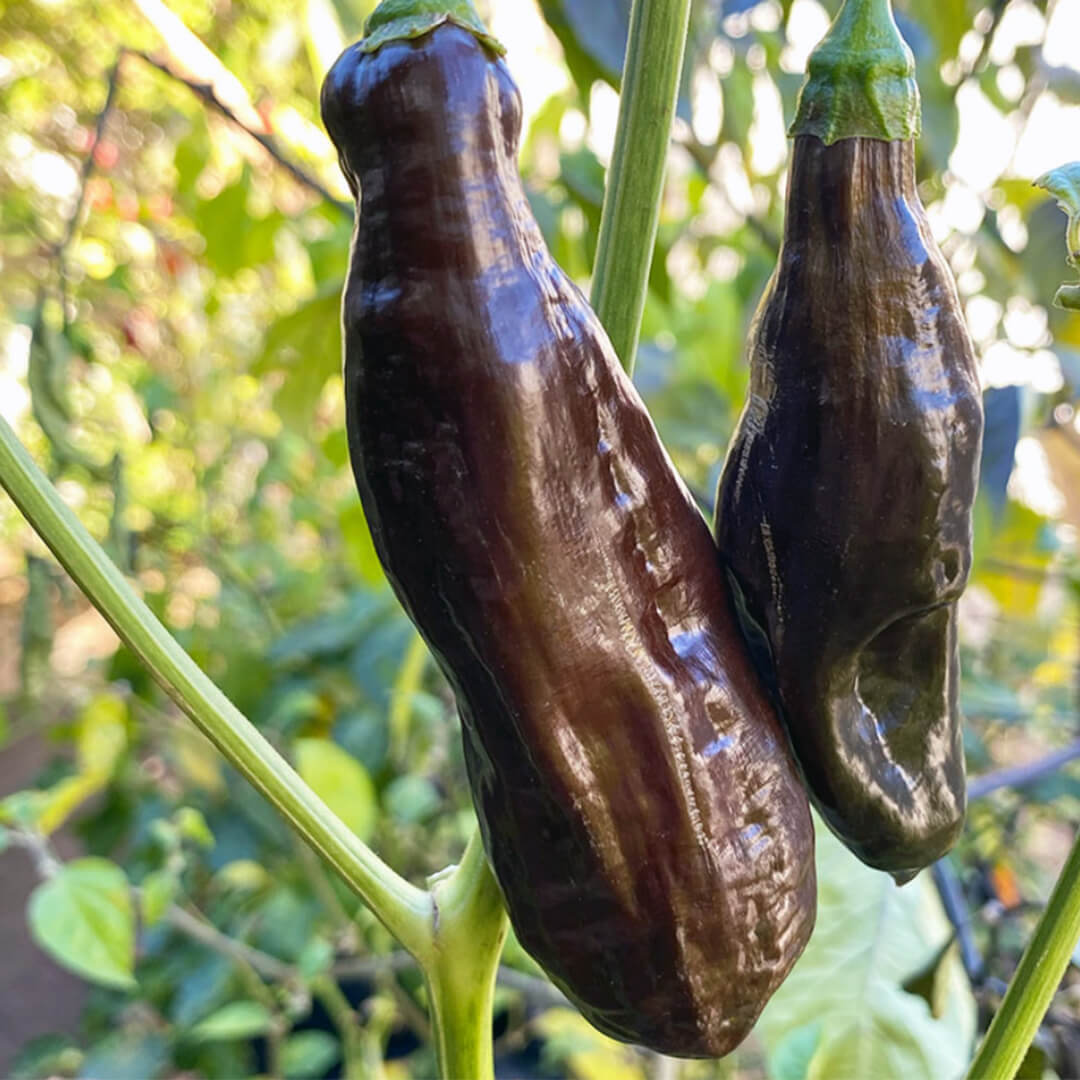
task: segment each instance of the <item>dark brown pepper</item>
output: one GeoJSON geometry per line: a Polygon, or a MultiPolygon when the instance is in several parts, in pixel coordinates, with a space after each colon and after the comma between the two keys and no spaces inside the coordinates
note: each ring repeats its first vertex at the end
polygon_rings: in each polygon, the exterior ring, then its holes
{"type": "Polygon", "coordinates": [[[959,712],[955,604],[968,578],[983,411],[975,361],[951,274],[934,240],[914,185],[913,142],[850,137],[827,146],[812,134],[796,139],[788,188],[786,227],[778,265],[754,319],[749,346],[751,390],[721,478],[715,534],[738,588],[745,624],[778,691],[786,723],[814,801],[832,828],[861,859],[904,880],[948,850],[963,824],[965,781],[959,712]]]}
{"type": "Polygon", "coordinates": [[[466,761],[485,844],[520,941],[597,1027],[619,1038],[682,1056],[720,1056],[741,1041],[811,935],[815,909],[813,837],[808,807],[784,734],[745,652],[716,546],[588,304],[549,256],[529,207],[516,166],[521,101],[507,69],[464,31],[446,24],[415,41],[387,43],[372,55],[349,49],[330,72],[323,90],[323,116],[360,205],[345,304],[347,426],[354,471],[376,547],[391,582],[455,690],[461,714],[466,761]]]}

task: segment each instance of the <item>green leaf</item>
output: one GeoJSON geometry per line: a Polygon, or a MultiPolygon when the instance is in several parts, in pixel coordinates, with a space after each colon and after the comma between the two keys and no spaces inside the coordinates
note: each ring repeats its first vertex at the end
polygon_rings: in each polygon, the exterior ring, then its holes
{"type": "Polygon", "coordinates": [[[593,0],[541,0],[541,8],[545,19],[562,44],[571,73],[586,99],[592,82],[601,78],[617,88],[620,80],[626,46],[631,0],[613,0],[607,3],[598,3],[593,0]]]}
{"type": "Polygon", "coordinates": [[[326,73],[347,45],[348,41],[332,0],[307,0],[304,20],[307,49],[314,77],[320,85],[326,73]]]}
{"type": "Polygon", "coordinates": [[[31,931],[35,941],[61,964],[92,982],[119,989],[133,989],[135,922],[128,881],[120,867],[102,858],[88,857],[66,864],[52,877],[34,890],[29,903],[28,914],[31,931]]]}
{"type": "Polygon", "coordinates": [[[424,777],[405,775],[397,778],[388,785],[384,795],[384,804],[389,815],[397,821],[404,824],[418,824],[430,818],[441,806],[442,798],[432,783],[424,777]]]}
{"type": "Polygon", "coordinates": [[[1063,284],[1057,291],[1054,298],[1054,305],[1059,308],[1075,311],[1080,311],[1080,285],[1063,284]]]}
{"type": "Polygon", "coordinates": [[[127,744],[128,707],[124,699],[114,694],[104,693],[93,698],[80,715],[78,723],[77,746],[79,765],[82,772],[105,779],[111,775],[127,744]]]}
{"type": "Polygon", "coordinates": [[[249,170],[245,169],[242,179],[224,188],[213,199],[199,203],[194,216],[195,223],[205,241],[205,257],[208,264],[216,271],[224,276],[230,276],[247,265],[245,247],[245,231],[251,220],[247,208],[248,192],[250,184],[249,170]]]}
{"type": "Polygon", "coordinates": [[[36,793],[34,828],[45,835],[49,835],[56,831],[79,806],[100,790],[104,782],[104,778],[88,774],[79,774],[63,778],[46,791],[36,793]]]}
{"type": "Polygon", "coordinates": [[[341,319],[340,314],[342,281],[333,281],[321,287],[316,294],[293,311],[274,322],[267,333],[262,354],[253,367],[253,374],[260,375],[282,367],[285,371],[285,382],[275,396],[275,406],[285,423],[294,428],[304,428],[309,424],[314,407],[328,378],[341,371],[342,359],[341,319]]]}
{"type": "Polygon", "coordinates": [[[255,912],[254,935],[249,941],[254,946],[291,963],[297,964],[311,941],[318,933],[317,927],[325,921],[325,911],[317,898],[307,889],[302,895],[289,888],[278,888],[267,896],[264,902],[250,909],[255,912]]]}
{"type": "Polygon", "coordinates": [[[175,814],[173,819],[181,836],[208,850],[215,846],[215,839],[202,813],[193,807],[186,806],[180,808],[175,814]]]}
{"type": "Polygon", "coordinates": [[[266,1007],[260,1003],[248,1000],[241,1000],[229,1003],[196,1025],[190,1032],[191,1037],[199,1041],[208,1041],[247,1040],[266,1033],[272,1025],[273,1019],[266,1007]]]}
{"type": "Polygon", "coordinates": [[[1046,1052],[1036,1044],[1031,1044],[1015,1076],[1015,1080],[1043,1080],[1048,1065],[1046,1052]]]}
{"type": "Polygon", "coordinates": [[[156,925],[163,918],[179,889],[179,882],[175,874],[169,870],[163,869],[149,873],[141,882],[141,910],[144,923],[149,927],[156,925]]]}
{"type": "Polygon", "coordinates": [[[341,714],[333,726],[333,739],[362,764],[369,773],[375,775],[385,765],[389,751],[390,735],[388,719],[385,710],[368,709],[351,711],[341,714]]]}
{"type": "Polygon", "coordinates": [[[261,864],[251,859],[237,859],[229,862],[220,868],[214,876],[214,882],[227,890],[236,890],[244,892],[255,892],[267,885],[271,877],[261,864]]]}
{"type": "Polygon", "coordinates": [[[769,1057],[769,1073],[771,1080],[806,1080],[811,1062],[820,1043],[823,1027],[823,1020],[817,1020],[788,1032],[780,1041],[769,1057]]]}
{"type": "Polygon", "coordinates": [[[888,876],[861,865],[820,822],[816,822],[819,895],[816,929],[807,948],[790,975],[766,1007],[756,1029],[772,1059],[781,1054],[795,1055],[788,1041],[815,1023],[821,1023],[821,1035],[804,1075],[810,1080],[929,1080],[962,1075],[969,1057],[975,1032],[975,1003],[958,959],[952,954],[939,965],[934,993],[934,1013],[925,1000],[902,989],[903,982],[925,968],[952,933],[928,874],[900,889],[888,876]]]}
{"type": "Polygon", "coordinates": [[[1080,215],[1080,162],[1074,162],[1049,171],[1034,181],[1035,185],[1049,192],[1056,199],[1063,210],[1070,216],[1080,215]]]}
{"type": "Polygon", "coordinates": [[[334,742],[310,738],[298,740],[295,745],[297,767],[301,776],[327,804],[334,813],[362,840],[368,840],[374,827],[377,811],[374,787],[364,767],[334,742]]]}
{"type": "Polygon", "coordinates": [[[24,603],[20,632],[20,676],[22,693],[27,700],[38,699],[51,678],[51,652],[54,633],[52,608],[53,584],[49,561],[27,554],[26,563],[26,578],[28,590],[24,603]]]}
{"type": "MultiPolygon", "coordinates": [[[[745,55],[738,53],[731,71],[722,83],[723,116],[722,121],[722,138],[748,150],[748,135],[754,114],[754,76],[746,61],[745,55]]],[[[748,158],[749,154],[744,152],[744,157],[748,158]]]]}
{"type": "Polygon", "coordinates": [[[89,1050],[81,1066],[79,1075],[94,1080],[106,1077],[110,1080],[148,1080],[161,1074],[169,1064],[169,1048],[164,1038],[158,1033],[133,1030],[113,1032],[107,1035],[89,1050]]]}
{"type": "Polygon", "coordinates": [[[297,967],[301,974],[308,979],[328,971],[334,959],[334,947],[326,938],[319,936],[314,936],[304,947],[297,960],[297,967]]]}
{"type": "Polygon", "coordinates": [[[9,845],[11,832],[4,826],[0,825],[0,853],[3,853],[9,845]]]}
{"type": "Polygon", "coordinates": [[[298,1032],[290,1036],[283,1045],[281,1059],[281,1067],[287,1080],[304,1080],[323,1076],[340,1058],[340,1047],[337,1039],[328,1032],[314,1030],[298,1032]]]}
{"type": "Polygon", "coordinates": [[[968,10],[967,0],[909,0],[907,12],[930,32],[937,46],[935,53],[937,63],[955,57],[964,34],[971,28],[973,11],[968,10]]]}
{"type": "Polygon", "coordinates": [[[339,514],[338,518],[348,563],[358,576],[367,584],[375,587],[385,584],[386,578],[376,551],[361,503],[354,498],[339,514]]]}
{"type": "Polygon", "coordinates": [[[173,164],[177,174],[177,192],[182,196],[193,196],[196,184],[212,154],[212,145],[204,110],[194,110],[191,120],[191,126],[187,135],[176,143],[173,155],[173,164]]]}
{"type": "Polygon", "coordinates": [[[195,955],[196,964],[176,980],[169,1009],[169,1018],[180,1028],[189,1028],[207,1016],[236,993],[234,985],[234,964],[230,959],[208,950],[199,950],[195,955]]]}
{"type": "Polygon", "coordinates": [[[8,1066],[7,1076],[12,1080],[38,1080],[42,1077],[73,1076],[81,1067],[84,1055],[70,1036],[49,1033],[32,1038],[23,1044],[8,1066]]]}

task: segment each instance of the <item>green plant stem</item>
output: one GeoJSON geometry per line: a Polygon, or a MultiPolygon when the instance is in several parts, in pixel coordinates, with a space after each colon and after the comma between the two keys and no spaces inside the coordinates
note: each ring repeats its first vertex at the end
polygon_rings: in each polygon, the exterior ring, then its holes
{"type": "Polygon", "coordinates": [[[969,1080],[1013,1080],[1049,1007],[1080,937],[1080,834],[1072,850],[1000,1006],[967,1074],[969,1080]]]}
{"type": "Polygon", "coordinates": [[[334,978],[328,974],[312,979],[310,985],[313,995],[321,1001],[338,1032],[342,1048],[343,1077],[347,1080],[363,1080],[366,1075],[363,1034],[357,1014],[334,978]]]}
{"type": "Polygon", "coordinates": [[[429,654],[426,644],[418,632],[414,634],[393,684],[389,711],[390,753],[391,759],[400,764],[405,765],[410,723],[413,713],[413,698],[420,689],[429,654]]]}
{"type": "Polygon", "coordinates": [[[324,804],[172,638],[69,509],[23,447],[8,424],[0,416],[0,483],[89,599],[173,699],[239,771],[280,810],[302,837],[336,869],[401,944],[416,956],[429,951],[432,898],[397,875],[370,850],[324,804]]]}
{"type": "Polygon", "coordinates": [[[633,0],[622,80],[619,115],[611,164],[608,172],[592,282],[591,302],[626,371],[632,374],[646,295],[649,271],[657,233],[670,130],[675,109],[689,23],[690,0],[633,0]]]}
{"type": "Polygon", "coordinates": [[[491,1029],[492,1003],[498,963],[508,926],[500,892],[487,862],[478,832],[473,833],[459,867],[430,881],[436,910],[434,940],[431,954],[423,959],[440,1076],[447,1079],[492,1080],[494,1074],[491,1029]]]}

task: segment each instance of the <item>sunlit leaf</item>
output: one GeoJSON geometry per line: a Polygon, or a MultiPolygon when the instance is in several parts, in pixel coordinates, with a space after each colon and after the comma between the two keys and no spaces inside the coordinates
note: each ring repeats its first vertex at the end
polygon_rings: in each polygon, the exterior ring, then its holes
{"type": "Polygon", "coordinates": [[[169,1062],[169,1044],[162,1034],[153,1031],[133,1030],[111,1032],[90,1048],[81,1064],[80,1076],[93,1078],[100,1077],[110,1080],[148,1080],[161,1074],[169,1062]]]}
{"type": "Polygon", "coordinates": [[[140,886],[140,907],[143,920],[146,925],[152,927],[162,920],[179,889],[179,882],[176,876],[171,870],[163,869],[149,873],[143,880],[140,886]]]}
{"type": "Polygon", "coordinates": [[[306,1080],[323,1076],[340,1059],[340,1048],[338,1040],[328,1032],[311,1030],[296,1032],[287,1039],[282,1049],[281,1066],[287,1080],[306,1080]]]}
{"type": "Polygon", "coordinates": [[[201,1041],[219,1041],[243,1039],[250,1039],[266,1033],[273,1023],[273,1018],[265,1006],[257,1001],[240,1000],[229,1003],[197,1024],[189,1033],[192,1038],[201,1041]]]}
{"type": "Polygon", "coordinates": [[[31,931],[36,942],[61,964],[90,981],[120,989],[134,989],[134,914],[127,879],[119,866],[105,859],[90,857],[69,862],[36,888],[30,898],[28,915],[31,931]]]}
{"type": "Polygon", "coordinates": [[[358,499],[350,499],[349,503],[339,512],[338,520],[350,565],[362,581],[372,586],[378,586],[385,583],[385,575],[376,551],[362,506],[358,499]]]}
{"type": "Polygon", "coordinates": [[[254,374],[264,374],[277,368],[285,370],[285,382],[275,398],[275,404],[286,423],[296,427],[308,426],[314,406],[328,378],[341,370],[342,360],[341,327],[341,282],[334,282],[322,287],[318,293],[289,314],[277,320],[267,332],[262,355],[253,368],[254,374]]]}
{"type": "Polygon", "coordinates": [[[355,834],[364,840],[369,838],[375,823],[377,807],[373,785],[364,767],[340,747],[329,741],[321,739],[300,739],[295,743],[296,763],[300,775],[355,834]]]}
{"type": "Polygon", "coordinates": [[[91,796],[99,791],[104,781],[102,777],[91,774],[79,774],[65,778],[45,791],[40,792],[36,807],[35,828],[46,836],[54,832],[67,820],[69,816],[91,796]]]}
{"type": "Polygon", "coordinates": [[[533,1023],[534,1028],[544,1036],[543,1060],[550,1066],[565,1063],[575,1080],[646,1080],[646,1074],[640,1060],[630,1048],[602,1034],[590,1025],[580,1014],[568,1009],[554,1008],[542,1013],[533,1023]]]}
{"type": "Polygon", "coordinates": [[[964,1073],[975,1031],[975,1004],[959,961],[951,955],[940,964],[934,996],[940,1003],[937,1017],[925,1000],[902,989],[903,982],[921,970],[938,952],[951,933],[928,874],[901,889],[886,875],[860,864],[819,821],[817,825],[818,910],[816,928],[804,955],[766,1007],[756,1030],[772,1056],[796,1033],[820,1022],[820,1039],[812,1055],[806,1075],[813,1080],[935,1080],[964,1073]]]}
{"type": "Polygon", "coordinates": [[[83,710],[78,721],[77,747],[79,766],[83,772],[105,778],[110,775],[127,746],[128,707],[124,699],[114,694],[107,693],[96,696],[83,710]]]}

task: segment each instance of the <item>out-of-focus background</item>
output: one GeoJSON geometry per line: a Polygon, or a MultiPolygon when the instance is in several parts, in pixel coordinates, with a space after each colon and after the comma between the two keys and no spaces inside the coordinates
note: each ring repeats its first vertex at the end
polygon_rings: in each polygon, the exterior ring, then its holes
{"type": "MultiPolygon", "coordinates": [[[[342,816],[397,869],[417,881],[458,857],[472,822],[452,698],[382,579],[347,465],[338,314],[352,212],[316,107],[321,76],[368,12],[366,0],[10,0],[0,6],[0,408],[85,523],[194,657],[342,816]]],[[[934,1078],[958,1075],[1017,960],[1070,844],[1080,808],[1077,529],[1080,524],[1080,317],[1049,305],[1065,268],[1064,215],[1031,179],[1080,154],[1080,0],[897,0],[899,22],[917,57],[923,104],[919,189],[955,274],[981,360],[988,419],[973,580],[960,607],[971,806],[965,835],[948,861],[903,890],[857,864],[821,832],[819,925],[810,948],[746,1045],[723,1064],[661,1060],[602,1039],[569,1008],[512,941],[500,977],[495,1025],[500,1076],[583,1078],[934,1078]]],[[[174,709],[0,495],[0,1075],[23,1077],[329,1076],[432,1077],[420,979],[380,928],[174,709]]],[[[696,4],[636,380],[674,457],[707,511],[748,377],[741,345],[781,237],[787,146],[784,133],[807,56],[835,11],[835,0],[735,0],[696,4]]],[[[494,0],[484,6],[523,93],[526,119],[521,161],[534,209],[557,260],[587,285],[612,137],[629,0],[494,0]]],[[[1080,1076],[1080,976],[1072,969],[1025,1067],[1035,1077],[1080,1076]]]]}

